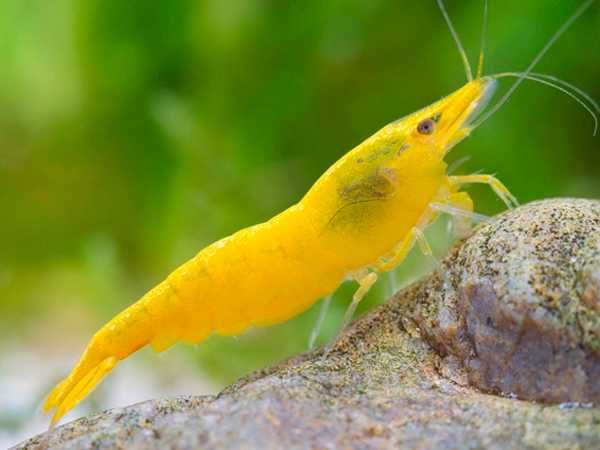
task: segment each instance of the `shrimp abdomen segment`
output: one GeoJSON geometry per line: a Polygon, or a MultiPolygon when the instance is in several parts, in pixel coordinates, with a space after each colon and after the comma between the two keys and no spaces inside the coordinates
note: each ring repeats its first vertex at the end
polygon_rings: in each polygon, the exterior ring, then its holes
{"type": "Polygon", "coordinates": [[[290,209],[268,222],[242,230],[229,237],[209,246],[169,276],[167,282],[183,303],[188,323],[183,326],[187,339],[196,333],[214,332],[223,335],[237,335],[250,326],[265,326],[284,321],[307,309],[319,298],[333,291],[345,276],[343,268],[329,266],[318,260],[319,248],[318,238],[302,222],[294,209],[290,209]]]}

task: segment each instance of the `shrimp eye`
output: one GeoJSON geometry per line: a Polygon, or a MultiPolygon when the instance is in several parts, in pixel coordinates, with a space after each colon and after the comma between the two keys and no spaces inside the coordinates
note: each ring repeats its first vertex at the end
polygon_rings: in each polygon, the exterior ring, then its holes
{"type": "Polygon", "coordinates": [[[422,120],[418,125],[417,127],[417,131],[421,134],[428,135],[433,133],[435,127],[435,123],[433,119],[429,118],[429,119],[422,120]]]}

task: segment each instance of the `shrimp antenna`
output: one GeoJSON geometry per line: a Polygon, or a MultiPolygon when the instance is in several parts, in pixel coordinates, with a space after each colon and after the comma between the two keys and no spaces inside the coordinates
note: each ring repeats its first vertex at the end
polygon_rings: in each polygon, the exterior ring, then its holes
{"type": "Polygon", "coordinates": [[[598,129],[598,120],[597,113],[600,111],[596,102],[587,94],[571,84],[552,76],[548,75],[532,73],[527,74],[516,72],[505,72],[505,73],[494,74],[494,78],[513,77],[517,78],[522,77],[525,79],[537,82],[541,84],[549,86],[559,91],[564,93],[575,100],[578,103],[591,115],[594,121],[594,126],[593,135],[595,136],[598,129]],[[587,100],[590,104],[589,106],[583,99],[587,100]]]}
{"type": "Polygon", "coordinates": [[[481,78],[483,70],[484,59],[485,45],[485,38],[487,30],[488,3],[488,1],[484,0],[483,16],[481,36],[480,45],[480,51],[478,64],[476,76],[477,79],[481,78]]]}
{"type": "Polygon", "coordinates": [[[554,34],[534,58],[524,72],[521,72],[518,78],[500,100],[489,110],[478,119],[472,126],[472,128],[476,128],[484,122],[503,106],[509,99],[518,87],[529,75],[545,54],[565,31],[593,4],[595,0],[587,0],[576,10],[554,34]]]}
{"type": "Polygon", "coordinates": [[[443,15],[458,49],[462,59],[464,66],[467,79],[469,82],[473,80],[472,72],[470,64],[466,53],[458,36],[456,32],[442,0],[437,0],[438,5],[443,15]]]}
{"type": "Polygon", "coordinates": [[[598,113],[600,113],[600,107],[596,101],[588,94],[584,91],[576,86],[568,82],[557,77],[552,75],[534,72],[529,73],[538,78],[546,79],[554,82],[567,88],[572,90],[590,103],[594,110],[598,113]]]}

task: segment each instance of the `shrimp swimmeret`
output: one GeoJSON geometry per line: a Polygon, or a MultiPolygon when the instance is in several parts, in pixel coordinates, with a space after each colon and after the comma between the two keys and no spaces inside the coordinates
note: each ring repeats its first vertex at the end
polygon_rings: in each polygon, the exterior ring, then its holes
{"type": "Polygon", "coordinates": [[[597,104],[577,88],[550,76],[533,73],[533,68],[558,37],[594,0],[586,1],[556,33],[524,72],[482,76],[482,57],[474,79],[467,59],[442,3],[438,0],[465,63],[468,82],[450,95],[416,112],[389,124],[335,162],[316,182],[299,202],[266,222],[243,229],[207,247],[177,269],[135,303],[113,318],[94,335],[72,372],[51,392],[44,406],[45,412],[55,408],[52,425],[81,401],[121,360],[148,344],[156,351],[163,351],[178,341],[197,344],[211,334],[238,335],[251,326],[266,326],[288,320],[330,294],[346,279],[354,279],[359,285],[345,316],[344,325],[349,322],[357,305],[382,272],[391,270],[402,261],[416,241],[426,252],[429,247],[422,231],[443,212],[474,217],[472,197],[460,189],[468,183],[487,183],[509,208],[517,202],[503,184],[491,175],[449,176],[444,158],[450,149],[499,109],[523,80],[529,79],[553,86],[576,99],[596,118],[597,104]],[[500,77],[514,76],[518,78],[507,93],[492,108],[485,110],[500,77]]]}

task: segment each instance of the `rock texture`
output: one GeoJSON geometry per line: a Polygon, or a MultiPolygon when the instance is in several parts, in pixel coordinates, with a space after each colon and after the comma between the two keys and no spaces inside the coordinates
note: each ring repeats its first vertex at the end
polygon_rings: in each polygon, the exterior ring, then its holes
{"type": "Polygon", "coordinates": [[[377,310],[358,321],[340,338],[328,356],[317,351],[299,356],[260,373],[252,374],[214,397],[186,397],[146,402],[80,419],[33,438],[15,448],[242,449],[397,449],[534,449],[569,449],[600,448],[600,243],[600,201],[566,199],[537,202],[506,213],[479,227],[471,237],[454,248],[437,272],[401,292],[377,310]]]}
{"type": "Polygon", "coordinates": [[[443,357],[447,373],[459,367],[462,371],[453,373],[455,381],[462,380],[487,391],[515,395],[519,398],[549,403],[564,402],[600,402],[600,206],[598,202],[572,200],[568,202],[559,200],[535,203],[497,217],[492,225],[483,227],[445,260],[443,270],[435,274],[408,293],[412,303],[406,308],[406,316],[411,317],[427,339],[443,357]]]}

